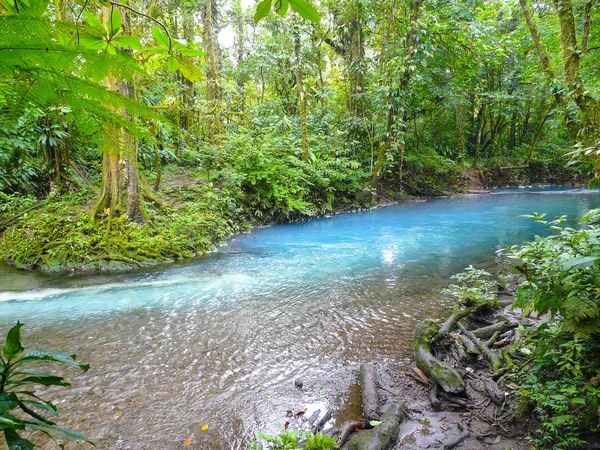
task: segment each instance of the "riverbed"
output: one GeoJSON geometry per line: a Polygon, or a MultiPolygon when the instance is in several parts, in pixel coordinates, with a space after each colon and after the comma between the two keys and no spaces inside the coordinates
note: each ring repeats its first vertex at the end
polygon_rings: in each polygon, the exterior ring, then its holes
{"type": "Polygon", "coordinates": [[[544,211],[550,218],[565,214],[574,219],[600,203],[598,192],[568,188],[515,188],[495,191],[492,195],[466,196],[403,204],[298,223],[262,228],[234,238],[216,252],[191,261],[129,273],[56,275],[22,272],[6,267],[0,268],[0,333],[4,336],[17,319],[22,321],[25,344],[70,351],[92,366],[89,373],[63,372],[74,383],[70,389],[48,391],[60,408],[60,424],[81,431],[103,449],[179,449],[187,438],[193,439],[187,449],[244,449],[259,431],[275,433],[282,429],[287,410],[307,406],[313,408],[352,407],[357,400],[347,394],[356,381],[358,363],[371,360],[386,360],[400,369],[410,364],[414,325],[422,319],[442,317],[451,307],[452,302],[439,293],[452,275],[470,264],[494,271],[500,266],[495,250],[548,233],[543,226],[521,216],[544,211]],[[304,382],[301,390],[293,384],[298,378],[304,382]]]}

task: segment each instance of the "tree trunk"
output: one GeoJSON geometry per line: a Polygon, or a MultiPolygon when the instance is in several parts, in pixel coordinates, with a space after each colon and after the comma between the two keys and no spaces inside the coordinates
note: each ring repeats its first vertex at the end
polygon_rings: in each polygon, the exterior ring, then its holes
{"type": "Polygon", "coordinates": [[[207,97],[209,113],[209,122],[208,127],[209,141],[212,146],[220,147],[219,137],[222,127],[220,115],[221,99],[221,92],[218,79],[219,75],[219,68],[218,47],[217,38],[214,27],[214,18],[216,11],[216,6],[212,0],[206,0],[203,12],[204,35],[207,69],[207,97]]]}
{"type": "Polygon", "coordinates": [[[300,120],[301,141],[303,160],[308,162],[309,158],[308,145],[307,120],[307,111],[305,93],[303,82],[301,54],[301,41],[299,32],[296,32],[294,50],[296,62],[296,86],[298,106],[298,113],[300,120]]]}
{"type": "MultiPolygon", "coordinates": [[[[141,190],[137,165],[137,140],[123,129],[113,124],[105,124],[105,136],[102,147],[103,151],[103,167],[101,193],[96,203],[91,210],[92,217],[103,211],[109,216],[109,230],[112,218],[125,214],[131,219],[141,222],[146,221],[148,217],[144,205],[141,190]]],[[[117,91],[126,96],[134,97],[135,93],[133,85],[127,82],[120,82],[112,75],[108,75],[105,80],[105,84],[108,90],[117,91]]],[[[103,14],[105,22],[110,21],[112,7],[103,7],[103,14]]],[[[124,30],[127,31],[129,19],[125,9],[122,13],[124,30]]],[[[127,120],[134,120],[123,107],[120,112],[127,120]]]]}

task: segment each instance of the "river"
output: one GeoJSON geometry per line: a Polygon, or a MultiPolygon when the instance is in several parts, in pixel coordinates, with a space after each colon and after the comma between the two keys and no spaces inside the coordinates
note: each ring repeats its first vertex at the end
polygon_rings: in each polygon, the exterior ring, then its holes
{"type": "Polygon", "coordinates": [[[418,320],[443,316],[451,307],[451,301],[438,293],[450,276],[470,264],[495,271],[499,264],[494,250],[545,234],[544,227],[520,216],[538,211],[575,218],[600,204],[599,193],[567,188],[497,190],[493,195],[467,196],[406,204],[261,229],[236,237],[218,251],[192,261],[128,273],[52,275],[22,272],[6,267],[0,268],[0,332],[3,337],[18,318],[22,323],[25,344],[70,351],[93,366],[87,374],[65,371],[73,386],[68,389],[52,389],[47,393],[60,406],[60,424],[83,432],[102,449],[180,449],[184,440],[191,437],[193,449],[242,449],[261,431],[276,433],[282,428],[287,410],[304,406],[325,409],[332,406],[351,408],[354,401],[347,393],[356,380],[358,363],[371,360],[385,360],[400,369],[410,363],[413,331],[418,320]],[[293,386],[296,379],[304,381],[302,390],[293,386]]]}

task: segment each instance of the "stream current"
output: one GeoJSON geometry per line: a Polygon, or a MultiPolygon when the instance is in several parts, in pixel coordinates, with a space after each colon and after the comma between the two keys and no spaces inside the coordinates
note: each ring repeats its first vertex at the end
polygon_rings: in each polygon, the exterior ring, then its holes
{"type": "Polygon", "coordinates": [[[3,338],[17,319],[22,321],[25,345],[71,351],[93,367],[85,375],[68,370],[63,373],[74,385],[67,389],[50,389],[47,394],[59,406],[61,425],[83,432],[102,449],[176,449],[191,437],[193,449],[243,449],[260,431],[276,433],[283,428],[287,409],[301,408],[356,407],[356,401],[347,392],[356,381],[358,364],[365,361],[384,360],[400,368],[410,365],[413,332],[417,323],[426,318],[439,318],[450,310],[453,302],[439,294],[452,275],[470,264],[496,271],[498,264],[495,250],[546,234],[544,227],[520,216],[543,211],[550,217],[567,214],[572,220],[600,204],[598,192],[566,188],[501,189],[490,195],[460,197],[399,205],[304,222],[263,228],[236,237],[218,251],[192,261],[123,274],[51,275],[18,271],[0,266],[0,334],[3,338]],[[293,385],[297,378],[305,383],[301,390],[293,385]]]}

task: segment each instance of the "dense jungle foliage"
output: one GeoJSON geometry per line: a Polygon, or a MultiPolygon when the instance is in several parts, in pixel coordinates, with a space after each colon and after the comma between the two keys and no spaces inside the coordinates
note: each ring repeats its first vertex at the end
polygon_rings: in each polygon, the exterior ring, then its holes
{"type": "Polygon", "coordinates": [[[191,256],[209,249],[230,233],[254,224],[303,219],[343,208],[367,206],[381,199],[400,199],[407,195],[439,195],[462,184],[463,174],[482,169],[490,183],[522,183],[592,179],[598,138],[598,13],[593,1],[559,0],[550,3],[414,0],[315,2],[300,0],[246,4],[240,0],[159,2],[4,0],[0,1],[0,258],[23,267],[40,267],[47,270],[136,266],[191,256]]]}

